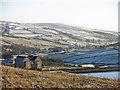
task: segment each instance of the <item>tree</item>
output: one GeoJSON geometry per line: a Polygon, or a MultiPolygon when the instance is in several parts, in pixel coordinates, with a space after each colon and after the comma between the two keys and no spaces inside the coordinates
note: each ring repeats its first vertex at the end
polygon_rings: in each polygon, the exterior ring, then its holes
{"type": "Polygon", "coordinates": [[[13,58],[13,55],[12,54],[8,52],[9,53],[6,53],[2,54],[2,58],[5,59],[9,59],[9,60],[13,58]]]}

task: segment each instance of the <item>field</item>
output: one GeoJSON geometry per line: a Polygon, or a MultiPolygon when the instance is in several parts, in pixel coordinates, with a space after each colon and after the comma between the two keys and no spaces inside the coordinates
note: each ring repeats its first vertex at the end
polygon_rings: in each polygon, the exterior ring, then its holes
{"type": "Polygon", "coordinates": [[[103,49],[99,50],[98,48],[98,50],[80,51],[79,50],[75,52],[72,52],[68,54],[52,54],[48,56],[51,57],[60,57],[64,59],[62,60],[64,60],[66,64],[72,64],[70,65],[75,64],[87,64],[85,63],[95,64],[99,63],[103,64],[104,62],[104,64],[109,66],[110,65],[117,65],[119,61],[118,58],[118,50],[112,49],[103,49]]]}
{"type": "Polygon", "coordinates": [[[42,48],[40,49],[48,48],[46,49],[53,47],[66,47],[63,45],[57,45],[59,44],[50,43],[46,41],[33,39],[20,38],[6,37],[3,36],[2,39],[2,44],[4,45],[8,45],[15,44],[21,45],[21,44],[25,46],[30,47],[36,48],[35,45],[37,45],[37,48],[42,48]],[[17,42],[18,43],[16,43],[16,42],[17,42]]]}
{"type": "Polygon", "coordinates": [[[7,66],[2,66],[2,87],[5,88],[118,88],[118,80],[114,80],[105,78],[100,78],[87,76],[77,75],[74,74],[61,71],[42,71],[26,70],[18,68],[15,68],[7,66]]]}

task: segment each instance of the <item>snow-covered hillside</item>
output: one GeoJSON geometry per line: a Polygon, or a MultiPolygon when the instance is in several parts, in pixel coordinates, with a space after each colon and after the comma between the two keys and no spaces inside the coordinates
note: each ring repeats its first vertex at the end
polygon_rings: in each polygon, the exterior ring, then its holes
{"type": "Polygon", "coordinates": [[[64,59],[62,60],[64,60],[66,64],[83,64],[90,63],[95,64],[99,63],[108,64],[118,64],[118,51],[113,49],[109,49],[111,50],[97,50],[87,51],[89,52],[85,51],[84,54],[77,54],[79,55],[71,54],[60,54],[48,55],[51,57],[60,57],[64,59]]]}
{"type": "Polygon", "coordinates": [[[22,37],[29,37],[27,38],[33,37],[37,37],[39,39],[43,38],[41,39],[45,40],[50,41],[53,43],[64,45],[70,45],[84,46],[90,46],[96,45],[94,46],[104,45],[108,45],[117,42],[118,33],[116,32],[102,30],[86,28],[84,27],[79,27],[68,25],[66,25],[58,23],[19,23],[9,22],[5,22],[2,24],[1,22],[3,29],[3,33],[7,33],[7,34],[4,35],[8,35],[8,32],[6,29],[6,25],[8,25],[9,29],[9,36],[22,37]],[[39,37],[40,36],[42,37],[39,37]]]}

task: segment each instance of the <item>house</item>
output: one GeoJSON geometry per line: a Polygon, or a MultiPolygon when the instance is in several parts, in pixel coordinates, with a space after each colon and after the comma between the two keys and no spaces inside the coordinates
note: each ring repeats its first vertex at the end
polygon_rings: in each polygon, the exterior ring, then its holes
{"type": "Polygon", "coordinates": [[[20,68],[31,69],[31,62],[28,57],[22,56],[17,56],[16,60],[15,58],[15,62],[14,66],[20,68]]]}
{"type": "Polygon", "coordinates": [[[14,66],[20,68],[30,69],[34,69],[37,70],[35,69],[40,70],[42,69],[42,63],[41,59],[37,56],[17,56],[16,60],[15,58],[15,62],[14,66]]]}

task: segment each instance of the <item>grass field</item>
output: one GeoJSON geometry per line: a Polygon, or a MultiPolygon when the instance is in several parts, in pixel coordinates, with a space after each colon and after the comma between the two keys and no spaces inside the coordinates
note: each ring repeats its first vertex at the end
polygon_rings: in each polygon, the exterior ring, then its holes
{"type": "Polygon", "coordinates": [[[5,43],[8,42],[11,43],[16,44],[20,44],[18,45],[22,44],[22,45],[35,48],[35,45],[38,45],[38,48],[44,49],[45,48],[49,49],[47,48],[58,47],[66,47],[66,46],[52,43],[46,41],[40,40],[31,39],[31,40],[23,38],[19,38],[7,37],[2,37],[4,38],[2,39],[7,42],[5,42],[3,42],[1,43],[4,45],[11,45],[7,43],[5,43]]]}
{"type": "Polygon", "coordinates": [[[18,68],[15,68],[7,66],[2,66],[2,87],[5,88],[118,88],[118,80],[114,80],[105,78],[101,78],[88,76],[76,75],[74,74],[61,71],[51,71],[53,72],[47,71],[42,71],[26,70],[18,68]]]}

